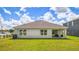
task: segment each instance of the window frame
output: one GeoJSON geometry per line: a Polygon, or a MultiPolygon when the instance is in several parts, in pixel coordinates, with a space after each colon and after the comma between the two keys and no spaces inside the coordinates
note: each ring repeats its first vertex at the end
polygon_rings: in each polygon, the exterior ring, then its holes
{"type": "Polygon", "coordinates": [[[41,35],[47,35],[47,30],[40,30],[41,35]]]}
{"type": "Polygon", "coordinates": [[[26,35],[27,34],[26,31],[28,30],[24,29],[20,29],[19,32],[20,35],[26,35]]]}
{"type": "Polygon", "coordinates": [[[20,35],[22,35],[22,29],[20,29],[19,32],[20,35]]]}
{"type": "Polygon", "coordinates": [[[23,35],[24,35],[28,34],[26,33],[26,29],[23,30],[23,35]]]}

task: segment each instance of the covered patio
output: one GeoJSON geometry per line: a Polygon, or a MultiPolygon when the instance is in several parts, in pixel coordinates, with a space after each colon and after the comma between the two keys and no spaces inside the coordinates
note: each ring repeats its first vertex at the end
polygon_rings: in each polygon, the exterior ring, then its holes
{"type": "Polygon", "coordinates": [[[67,33],[67,30],[65,29],[53,29],[52,32],[52,38],[65,38],[67,35],[66,31],[67,33]]]}

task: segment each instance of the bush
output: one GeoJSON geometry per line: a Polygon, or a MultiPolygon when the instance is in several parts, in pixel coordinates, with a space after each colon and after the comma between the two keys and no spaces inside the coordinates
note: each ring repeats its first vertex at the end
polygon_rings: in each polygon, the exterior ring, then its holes
{"type": "Polygon", "coordinates": [[[63,37],[63,35],[60,36],[63,37]]]}

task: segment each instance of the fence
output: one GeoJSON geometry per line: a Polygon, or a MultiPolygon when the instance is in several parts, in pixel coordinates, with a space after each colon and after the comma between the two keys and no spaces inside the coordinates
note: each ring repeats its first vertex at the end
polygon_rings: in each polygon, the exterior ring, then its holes
{"type": "Polygon", "coordinates": [[[0,35],[0,39],[3,39],[11,37],[11,35],[0,35]]]}

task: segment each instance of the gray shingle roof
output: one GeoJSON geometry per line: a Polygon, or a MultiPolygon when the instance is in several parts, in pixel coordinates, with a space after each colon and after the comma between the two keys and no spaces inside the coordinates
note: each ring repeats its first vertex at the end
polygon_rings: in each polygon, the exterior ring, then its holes
{"type": "Polygon", "coordinates": [[[51,23],[43,20],[38,20],[40,21],[37,21],[25,24],[14,27],[15,28],[63,28],[61,29],[68,28],[61,25],[51,23]]]}

